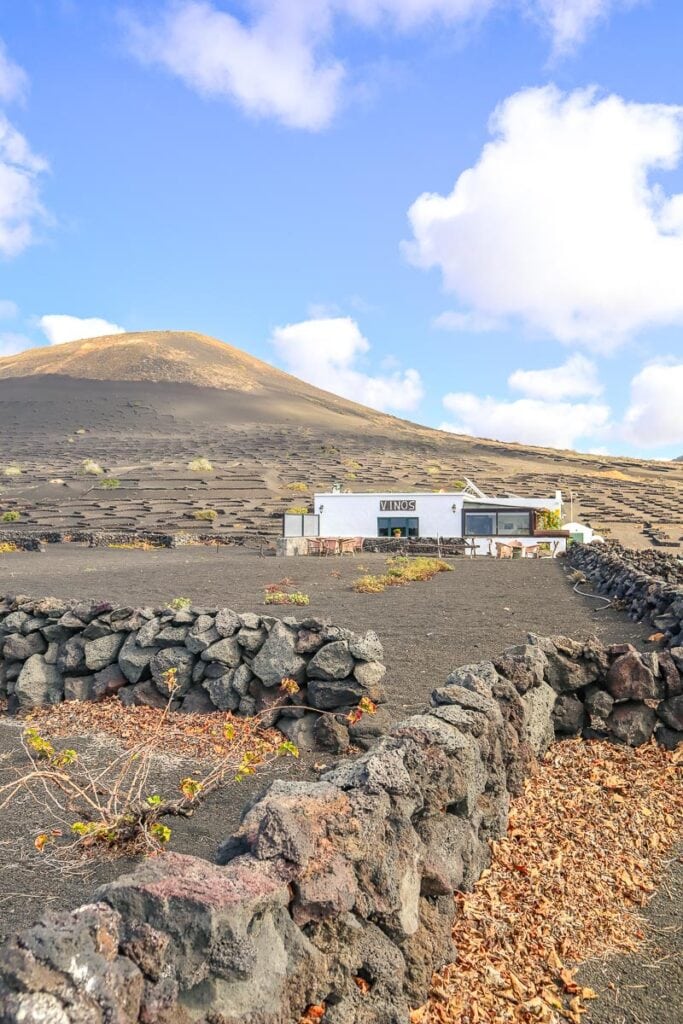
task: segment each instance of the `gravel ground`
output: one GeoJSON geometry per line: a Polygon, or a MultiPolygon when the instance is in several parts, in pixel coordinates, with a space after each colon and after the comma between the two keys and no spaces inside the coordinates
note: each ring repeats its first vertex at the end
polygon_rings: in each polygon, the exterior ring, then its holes
{"type": "MultiPolygon", "coordinates": [[[[436,575],[435,579],[374,595],[356,594],[350,587],[361,566],[378,573],[385,563],[382,556],[317,559],[262,558],[238,549],[96,550],[67,545],[51,547],[43,554],[19,553],[0,557],[0,592],[107,600],[121,604],[163,604],[175,596],[188,596],[199,604],[229,605],[239,611],[263,610],[263,587],[287,576],[312,599],[308,610],[295,609],[297,616],[322,615],[355,630],[376,629],[384,643],[387,666],[388,709],[393,717],[401,717],[423,704],[431,691],[456,665],[487,658],[509,644],[522,642],[527,630],[541,634],[565,633],[578,639],[594,633],[606,642],[630,641],[640,646],[649,631],[612,609],[596,612],[596,602],[572,592],[561,561],[453,560],[454,572],[436,575]]],[[[26,925],[46,910],[68,909],[87,899],[96,886],[133,866],[126,860],[68,865],[49,855],[35,853],[32,840],[46,825],[44,810],[27,797],[3,810],[0,837],[0,936],[26,925]]],[[[315,763],[332,761],[328,754],[296,761],[279,762],[265,774],[215,796],[194,819],[174,823],[172,849],[211,858],[219,842],[235,827],[245,803],[275,776],[316,777],[315,763]]],[[[640,990],[620,987],[619,1016],[599,1016],[602,1005],[591,1010],[595,1024],[679,1021],[680,1016],[624,1016],[631,999],[636,1014],[640,990]]],[[[13,721],[0,722],[0,768],[19,763],[19,726],[13,721]]],[[[111,755],[111,741],[83,737],[60,741],[66,746],[76,746],[96,764],[111,755]]],[[[188,766],[168,755],[155,765],[155,787],[173,786],[188,766]]],[[[615,973],[624,959],[629,978],[641,976],[647,956],[614,960],[615,973]]],[[[586,983],[603,987],[592,966],[586,972],[586,983]]],[[[666,920],[652,904],[655,926],[666,920]]],[[[665,970],[655,976],[665,980],[665,970]]]]}
{"type": "Polygon", "coordinates": [[[563,561],[539,560],[452,559],[453,572],[439,574],[430,581],[388,590],[380,594],[357,594],[350,588],[362,565],[368,572],[381,572],[386,562],[382,555],[370,555],[321,558],[263,558],[241,549],[196,547],[153,551],[87,548],[74,545],[50,546],[44,554],[22,553],[0,555],[0,592],[99,600],[128,605],[163,605],[175,596],[189,597],[199,605],[229,606],[238,611],[267,611],[263,604],[264,586],[287,577],[311,598],[308,609],[270,608],[272,614],[329,616],[334,623],[360,631],[375,629],[384,643],[389,701],[398,714],[422,703],[456,665],[485,659],[508,645],[522,642],[529,631],[541,634],[564,633],[578,639],[594,633],[607,641],[640,643],[649,631],[614,610],[596,611],[603,603],[576,595],[566,581],[563,561]]]}
{"type": "Polygon", "coordinates": [[[683,1019],[683,847],[680,847],[659,889],[644,913],[645,946],[638,953],[611,957],[589,962],[578,972],[581,984],[591,986],[600,994],[597,1000],[588,1004],[590,1008],[583,1024],[679,1024],[683,1019]]]}

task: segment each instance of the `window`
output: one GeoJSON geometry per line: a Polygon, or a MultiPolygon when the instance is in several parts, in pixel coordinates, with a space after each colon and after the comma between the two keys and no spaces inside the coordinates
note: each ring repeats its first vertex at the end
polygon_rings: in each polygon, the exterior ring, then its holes
{"type": "Polygon", "coordinates": [[[410,517],[380,517],[377,522],[378,524],[378,537],[389,537],[393,536],[404,537],[419,537],[419,519],[410,517]]]}
{"type": "Polygon", "coordinates": [[[530,534],[530,516],[529,512],[505,511],[499,511],[497,514],[499,535],[509,535],[526,536],[530,534]]]}
{"type": "Polygon", "coordinates": [[[465,534],[468,536],[493,536],[496,531],[496,513],[465,512],[465,534]]]}
{"type": "Polygon", "coordinates": [[[315,514],[307,514],[303,515],[299,514],[285,513],[284,517],[283,532],[283,536],[288,537],[302,537],[319,536],[320,531],[319,526],[319,515],[315,514]]]}
{"type": "Polygon", "coordinates": [[[465,536],[527,536],[531,534],[530,511],[513,510],[475,511],[465,512],[465,536]]]}

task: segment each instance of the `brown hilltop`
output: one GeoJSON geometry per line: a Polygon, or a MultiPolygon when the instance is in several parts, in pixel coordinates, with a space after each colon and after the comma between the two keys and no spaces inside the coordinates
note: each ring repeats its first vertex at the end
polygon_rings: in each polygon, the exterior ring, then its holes
{"type": "Polygon", "coordinates": [[[326,490],[336,482],[353,491],[453,490],[467,475],[491,494],[551,495],[557,487],[574,494],[573,515],[632,545],[666,540],[677,546],[683,536],[683,464],[590,455],[445,433],[379,412],[314,387],[224,342],[192,332],[143,332],[108,336],[35,349],[0,359],[1,510],[20,510],[20,528],[112,528],[195,529],[194,507],[216,507],[220,513],[211,529],[271,536],[280,529],[280,513],[290,505],[308,504],[312,490],[326,490]],[[117,490],[105,491],[82,471],[85,458],[94,459],[121,482],[117,490]],[[201,453],[215,464],[214,474],[202,481],[187,467],[201,453]],[[7,466],[21,467],[21,474],[3,474],[7,466]]]}
{"type": "Polygon", "coordinates": [[[287,375],[250,355],[219,340],[193,332],[148,332],[117,334],[79,340],[63,344],[30,349],[21,353],[0,359],[0,378],[42,375],[63,375],[81,379],[185,383],[216,388],[252,391],[287,375]]]}
{"type": "MultiPolygon", "coordinates": [[[[74,381],[96,381],[111,384],[134,384],[142,396],[155,406],[163,395],[174,400],[176,412],[192,421],[198,413],[202,418],[215,417],[220,423],[279,422],[358,429],[360,419],[366,426],[377,425],[394,418],[314,387],[227,343],[195,332],[150,331],[110,335],[32,349],[0,359],[0,380],[45,378],[41,388],[51,391],[49,383],[66,377],[74,381]],[[216,392],[230,392],[230,400],[216,392]],[[161,385],[171,386],[171,391],[161,389],[161,385]],[[204,389],[200,397],[196,388],[204,389]]],[[[129,393],[126,387],[116,387],[116,394],[129,393]]],[[[91,387],[82,396],[100,393],[91,387]]],[[[31,391],[37,393],[35,380],[31,391]]],[[[73,385],[66,390],[74,393],[73,385]]]]}

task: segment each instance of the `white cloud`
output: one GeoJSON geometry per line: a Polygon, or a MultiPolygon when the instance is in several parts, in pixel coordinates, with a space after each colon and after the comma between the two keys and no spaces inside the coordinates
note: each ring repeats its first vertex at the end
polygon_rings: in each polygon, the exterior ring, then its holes
{"type": "Polygon", "coordinates": [[[508,7],[511,2],[524,14],[534,17],[551,35],[555,53],[563,52],[582,40],[592,24],[615,8],[629,5],[629,0],[286,0],[247,0],[244,19],[218,8],[214,0],[168,0],[163,9],[153,20],[144,21],[132,10],[127,17],[131,51],[141,62],[160,65],[202,96],[230,99],[251,115],[273,117],[290,127],[317,130],[329,124],[343,101],[343,86],[350,77],[348,67],[331,52],[338,24],[348,28],[348,22],[377,33],[382,43],[387,29],[409,32],[440,23],[449,26],[483,19],[491,10],[508,7]]]}
{"type": "Polygon", "coordinates": [[[625,415],[621,432],[625,439],[640,447],[649,447],[679,444],[683,447],[683,362],[675,363],[657,362],[644,367],[631,381],[630,403],[625,415]]]}
{"type": "Polygon", "coordinates": [[[535,370],[515,370],[508,379],[508,386],[513,390],[519,391],[529,398],[535,398],[547,401],[554,401],[566,398],[595,397],[601,394],[603,389],[599,381],[596,365],[584,356],[577,354],[568,359],[563,365],[551,369],[535,370]]]}
{"type": "Polygon", "coordinates": [[[20,98],[24,95],[28,82],[27,76],[23,69],[11,60],[7,52],[4,42],[0,38],[0,100],[7,102],[20,98]]]}
{"type": "Polygon", "coordinates": [[[496,330],[503,326],[502,320],[475,312],[445,311],[434,318],[431,325],[438,329],[457,332],[485,333],[496,330]]]}
{"type": "MultiPolygon", "coordinates": [[[[39,198],[38,181],[40,174],[47,170],[47,163],[32,152],[26,139],[9,121],[0,110],[0,255],[10,257],[19,253],[34,241],[35,225],[44,218],[45,214],[39,198]]],[[[0,38],[0,101],[7,103],[22,97],[27,87],[28,80],[24,70],[10,59],[3,41],[0,38]]]]}
{"type": "Polygon", "coordinates": [[[456,23],[484,17],[500,0],[329,0],[330,5],[365,26],[375,27],[382,21],[389,22],[401,31],[410,31],[420,27],[426,22],[439,19],[447,23],[456,23]]]}
{"type": "Polygon", "coordinates": [[[452,393],[444,396],[443,404],[450,413],[457,417],[457,422],[442,423],[441,429],[475,436],[557,448],[574,448],[580,439],[592,436],[607,426],[610,414],[609,406],[592,403],[557,402],[526,398],[511,401],[499,400],[489,396],[482,397],[469,393],[452,393]]]}
{"type": "Polygon", "coordinates": [[[275,328],[271,341],[287,369],[300,378],[316,386],[373,408],[408,413],[416,408],[424,395],[420,374],[414,369],[373,376],[358,369],[357,363],[371,348],[353,319],[346,317],[334,317],[308,320],[275,328]]]}
{"type": "Polygon", "coordinates": [[[0,332],[0,357],[14,355],[27,349],[33,347],[34,343],[31,339],[22,334],[14,332],[0,332]]]}
{"type": "Polygon", "coordinates": [[[569,343],[581,343],[605,352],[644,327],[683,322],[683,195],[667,195],[653,175],[678,166],[683,146],[683,106],[629,103],[617,96],[601,98],[591,88],[566,95],[550,86],[518,92],[502,103],[491,119],[492,141],[485,146],[476,165],[461,174],[450,195],[422,194],[408,211],[415,239],[405,245],[406,254],[419,267],[441,269],[445,286],[476,317],[519,319],[533,330],[569,343]]]}
{"type": "Polygon", "coordinates": [[[283,5],[274,1],[255,4],[261,9],[251,24],[244,24],[236,17],[203,0],[185,0],[169,5],[156,23],[144,25],[136,18],[130,19],[133,51],[143,61],[162,65],[204,96],[230,98],[250,114],[275,117],[290,127],[316,130],[329,122],[339,102],[339,92],[344,72],[339,61],[319,56],[318,47],[328,32],[329,12],[327,0],[301,0],[283,5]]]}
{"type": "Polygon", "coordinates": [[[640,0],[531,0],[528,6],[530,14],[545,25],[551,35],[555,54],[562,54],[584,41],[589,31],[596,23],[607,18],[613,9],[634,6],[640,0]]]}
{"type": "Polygon", "coordinates": [[[15,256],[34,241],[36,224],[46,216],[39,198],[38,181],[40,174],[47,170],[47,163],[32,152],[27,141],[11,124],[0,112],[0,255],[15,256]]]}
{"type": "Polygon", "coordinates": [[[39,319],[39,326],[51,344],[59,344],[82,339],[125,333],[126,329],[119,325],[97,317],[83,318],[62,314],[43,315],[39,319]]]}

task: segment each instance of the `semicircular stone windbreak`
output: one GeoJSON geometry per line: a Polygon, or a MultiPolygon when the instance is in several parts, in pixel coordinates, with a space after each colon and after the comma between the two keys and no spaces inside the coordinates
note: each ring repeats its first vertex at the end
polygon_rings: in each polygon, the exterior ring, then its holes
{"type": "MultiPolygon", "coordinates": [[[[392,725],[363,755],[342,762],[315,782],[277,780],[244,814],[240,827],[222,843],[214,862],[172,853],[144,861],[136,870],[97,890],[91,903],[71,913],[48,915],[0,948],[0,1021],[13,1024],[51,1020],[63,1024],[87,1022],[202,1024],[295,1024],[310,1006],[326,1024],[404,1024],[427,994],[433,970],[452,960],[453,892],[470,889],[490,860],[490,841],[506,833],[510,796],[519,793],[529,766],[557,736],[580,732],[638,744],[656,736],[669,747],[683,740],[683,662],[677,653],[657,660],[621,646],[605,648],[595,639],[582,644],[565,637],[530,637],[493,660],[458,667],[434,693],[425,711],[392,725]]],[[[375,654],[375,635],[365,635],[375,654]]]]}
{"type": "Polygon", "coordinates": [[[340,751],[363,741],[367,725],[344,723],[343,718],[365,698],[378,705],[385,701],[383,647],[373,630],[361,635],[320,618],[286,618],[185,605],[177,608],[122,608],[106,603],[64,601],[56,598],[32,599],[19,596],[0,599],[0,697],[6,697],[10,713],[69,700],[101,700],[115,694],[124,705],[170,706],[171,710],[196,713],[229,711],[242,716],[264,715],[303,749],[332,745],[340,751]],[[279,686],[284,678],[297,683],[296,693],[284,694],[279,686]],[[173,670],[173,693],[167,684],[169,669],[173,670]],[[329,715],[331,711],[340,713],[340,721],[332,723],[329,715]]]}

